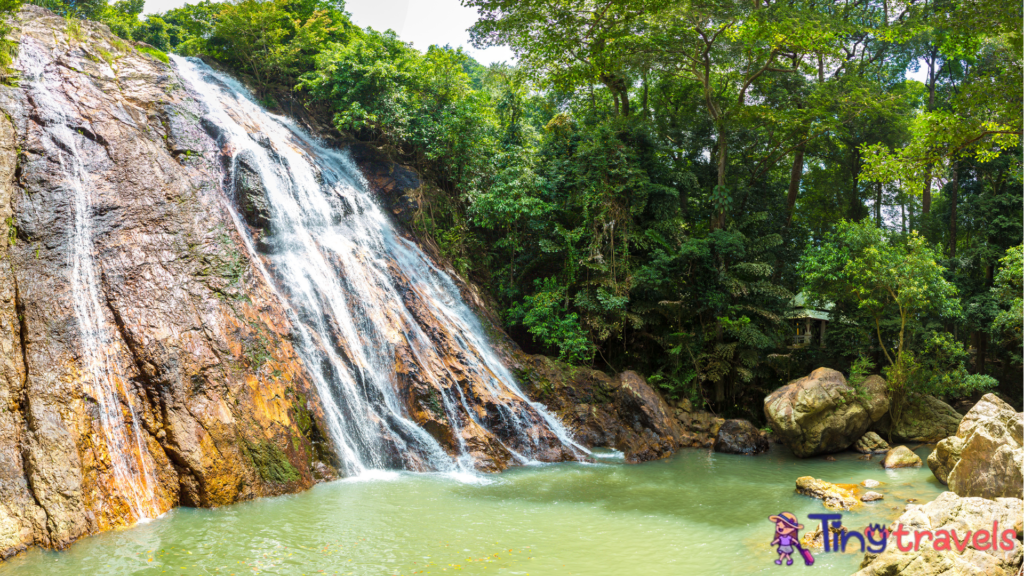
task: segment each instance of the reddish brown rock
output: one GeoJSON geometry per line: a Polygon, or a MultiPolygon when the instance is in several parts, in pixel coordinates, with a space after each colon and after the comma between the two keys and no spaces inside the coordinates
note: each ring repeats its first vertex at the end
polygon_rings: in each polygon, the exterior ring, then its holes
{"type": "Polygon", "coordinates": [[[668,405],[637,373],[628,371],[613,377],[591,369],[569,367],[544,356],[520,356],[517,374],[522,380],[528,383],[531,396],[547,405],[552,412],[558,415],[578,440],[589,447],[610,447],[623,452],[627,462],[644,462],[669,456],[680,447],[682,432],[668,405]]]}
{"type": "MultiPolygon", "coordinates": [[[[249,261],[222,202],[217,152],[199,126],[196,107],[169,67],[115,39],[101,25],[83,22],[81,41],[64,34],[65,20],[35,6],[25,6],[21,12],[20,63],[32,57],[68,120],[91,194],[92,244],[108,363],[113,366],[126,428],[130,428],[129,405],[137,416],[141,453],[133,447],[129,456],[152,473],[149,513],[160,513],[175,505],[214,506],[307,488],[314,482],[314,463],[330,468],[330,456],[317,425],[319,404],[289,339],[286,315],[249,261]],[[94,55],[101,48],[117,60],[115,68],[94,55]]],[[[59,548],[86,534],[136,521],[122,480],[114,474],[108,443],[100,424],[93,379],[85,362],[72,296],[69,240],[74,230],[73,190],[67,179],[70,152],[54,153],[51,106],[29,95],[35,78],[24,78],[19,87],[0,87],[0,106],[6,114],[0,122],[0,222],[5,223],[0,248],[0,508],[0,555],[7,556],[33,544],[59,548]]]]}
{"type": "Polygon", "coordinates": [[[363,174],[374,189],[379,193],[384,204],[400,223],[410,225],[420,204],[418,194],[423,183],[418,174],[410,167],[394,162],[382,151],[370,144],[362,142],[352,142],[346,148],[353,159],[361,169],[363,174]]]}
{"type": "Polygon", "coordinates": [[[732,419],[724,422],[718,430],[714,446],[715,451],[724,453],[754,455],[768,451],[769,445],[766,434],[758,429],[748,421],[732,419]]]}

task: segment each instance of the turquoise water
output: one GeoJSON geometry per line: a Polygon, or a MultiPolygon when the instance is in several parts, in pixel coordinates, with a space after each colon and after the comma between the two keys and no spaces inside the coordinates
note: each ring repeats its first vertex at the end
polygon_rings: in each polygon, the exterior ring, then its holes
{"type": "MultiPolygon", "coordinates": [[[[630,466],[608,458],[598,464],[553,464],[514,469],[498,475],[441,476],[395,472],[320,485],[305,493],[250,502],[213,510],[177,509],[147,524],[84,539],[62,553],[33,549],[0,565],[0,575],[172,575],[329,574],[362,575],[457,574],[558,575],[642,574],[646,575],[789,574],[806,569],[799,560],[791,567],[774,565],[775,551],[768,546],[775,529],[767,517],[786,510],[795,513],[810,531],[815,525],[806,515],[826,511],[819,501],[794,494],[794,479],[807,474],[836,483],[858,483],[869,477],[885,483],[877,489],[886,498],[844,515],[844,525],[861,528],[870,522],[892,522],[902,511],[909,497],[929,502],[944,490],[926,467],[888,471],[881,469],[878,457],[865,462],[852,453],[836,455],[837,461],[793,458],[785,448],[774,446],[769,453],[755,457],[717,454],[702,450],[685,450],[670,460],[630,466]]],[[[862,553],[818,553],[812,574],[852,574],[860,564],[862,553]]],[[[924,459],[927,448],[916,450],[924,459]]]]}

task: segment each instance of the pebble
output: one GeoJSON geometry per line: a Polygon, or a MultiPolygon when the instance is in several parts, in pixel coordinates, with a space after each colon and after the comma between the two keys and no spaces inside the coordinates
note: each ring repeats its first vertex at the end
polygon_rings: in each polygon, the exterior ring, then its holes
{"type": "Polygon", "coordinates": [[[863,502],[869,502],[882,499],[883,495],[877,492],[872,491],[868,491],[860,497],[863,502]]]}

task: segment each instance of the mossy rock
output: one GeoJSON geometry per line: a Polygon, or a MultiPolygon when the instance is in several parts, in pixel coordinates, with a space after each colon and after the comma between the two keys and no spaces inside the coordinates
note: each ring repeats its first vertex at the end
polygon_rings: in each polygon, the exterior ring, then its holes
{"type": "Polygon", "coordinates": [[[267,482],[280,484],[297,481],[300,477],[298,470],[292,465],[283,451],[273,443],[267,441],[251,442],[243,439],[243,450],[253,464],[261,478],[267,482]]]}

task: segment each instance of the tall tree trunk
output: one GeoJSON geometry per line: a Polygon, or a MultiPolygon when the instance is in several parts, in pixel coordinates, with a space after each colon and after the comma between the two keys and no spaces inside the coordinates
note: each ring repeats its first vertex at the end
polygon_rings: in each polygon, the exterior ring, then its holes
{"type": "MultiPolygon", "coordinates": [[[[725,189],[725,180],[727,161],[727,145],[726,132],[724,126],[719,125],[718,129],[717,158],[718,162],[717,173],[717,187],[724,191],[725,189]]],[[[718,210],[713,217],[711,227],[712,230],[720,228],[724,226],[725,217],[724,210],[718,210]]]]}
{"type": "Polygon", "coordinates": [[[987,342],[987,334],[983,331],[977,331],[977,342],[975,362],[975,369],[977,374],[984,374],[986,370],[987,342]]]}
{"type": "Polygon", "coordinates": [[[906,202],[904,197],[900,202],[902,231],[903,235],[907,233],[907,219],[906,202]]]}
{"type": "MultiPolygon", "coordinates": [[[[937,56],[937,51],[933,49],[928,58],[928,63],[929,69],[927,78],[929,94],[928,107],[928,111],[933,111],[935,107],[934,103],[935,99],[936,79],[935,68],[935,64],[937,56]]],[[[924,187],[922,193],[922,213],[926,214],[930,213],[931,204],[932,166],[930,163],[926,169],[924,187]]]]}
{"type": "Polygon", "coordinates": [[[641,101],[642,111],[645,119],[648,119],[650,115],[648,105],[648,73],[645,71],[643,75],[642,102],[641,101]]]}
{"type": "Polygon", "coordinates": [[[612,95],[616,105],[616,115],[630,116],[630,107],[628,91],[630,86],[623,77],[617,74],[602,74],[600,77],[601,82],[608,88],[612,95]]]}
{"type": "Polygon", "coordinates": [[[950,188],[951,194],[950,198],[951,206],[950,223],[949,227],[950,243],[950,258],[956,258],[957,233],[958,183],[958,162],[954,161],[953,166],[952,180],[950,188]]]}
{"type": "Polygon", "coordinates": [[[802,144],[795,149],[794,158],[791,170],[790,180],[787,198],[787,212],[786,227],[790,226],[794,210],[802,175],[804,160],[805,144],[802,144]]]}
{"type": "Polygon", "coordinates": [[[882,218],[882,185],[880,182],[876,184],[876,195],[875,208],[876,224],[880,229],[883,225],[882,218]]]}
{"type": "Polygon", "coordinates": [[[925,178],[925,182],[922,193],[922,213],[927,214],[930,212],[931,204],[932,168],[930,164],[926,169],[925,178]]]}

